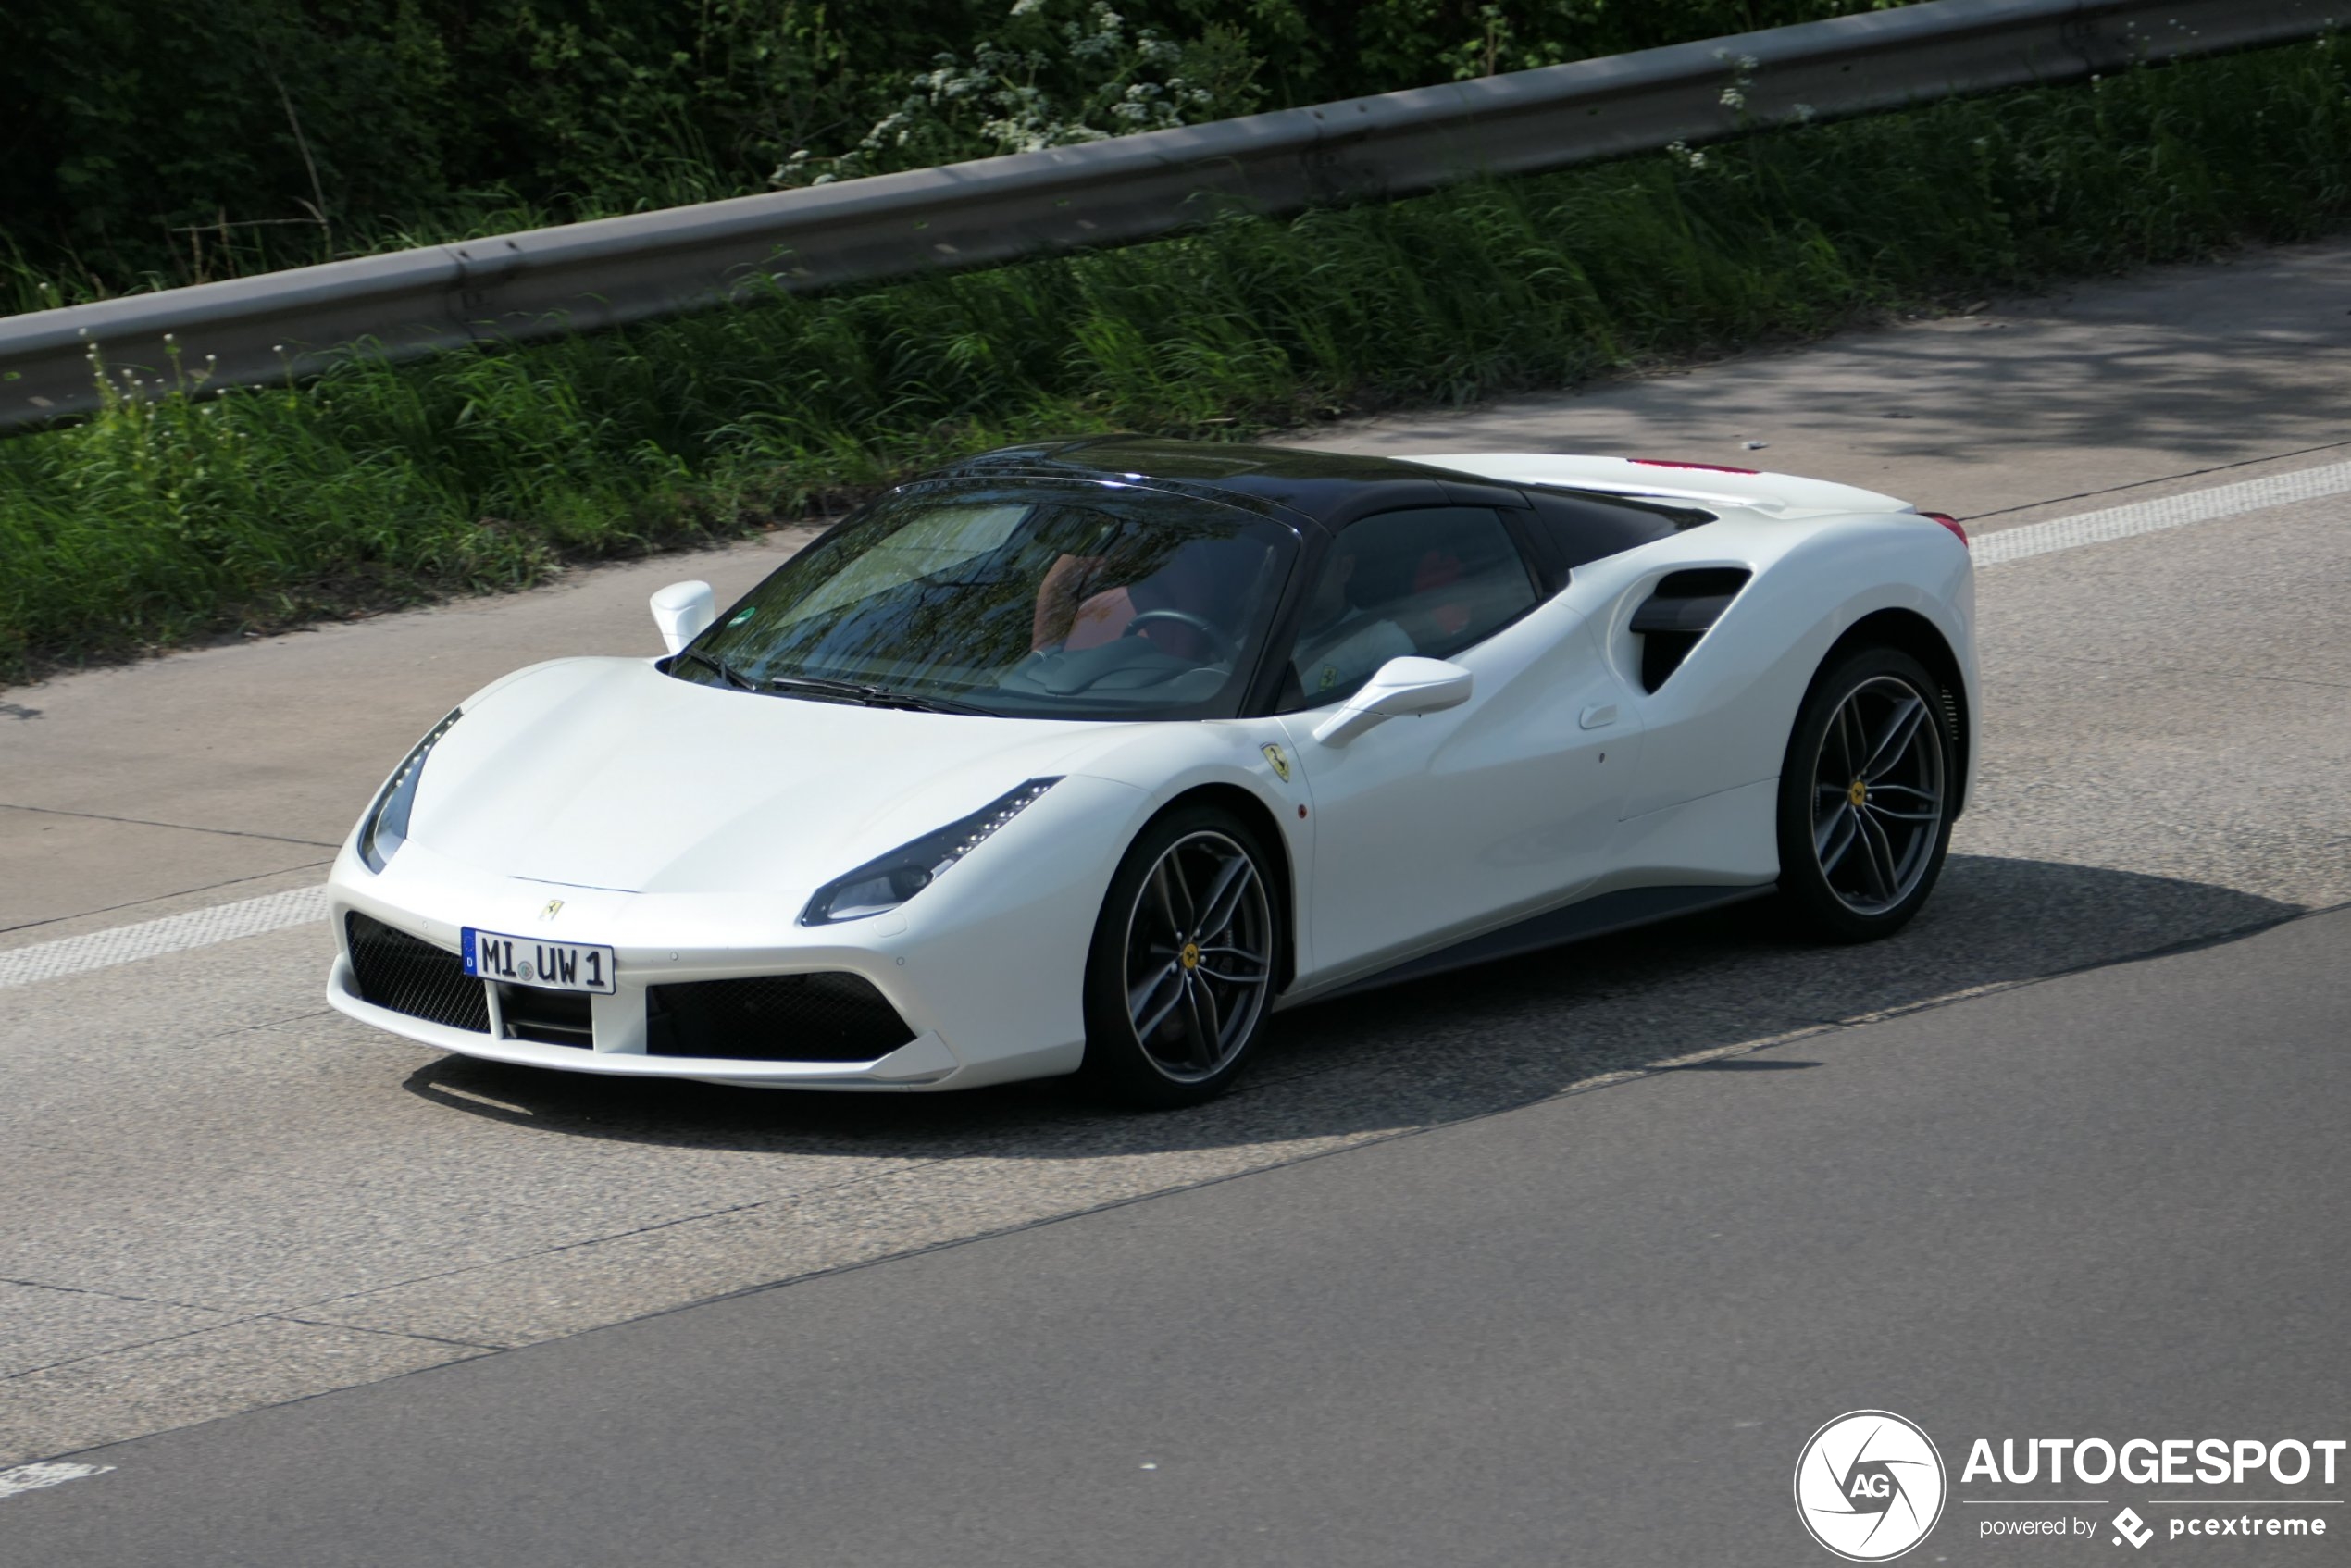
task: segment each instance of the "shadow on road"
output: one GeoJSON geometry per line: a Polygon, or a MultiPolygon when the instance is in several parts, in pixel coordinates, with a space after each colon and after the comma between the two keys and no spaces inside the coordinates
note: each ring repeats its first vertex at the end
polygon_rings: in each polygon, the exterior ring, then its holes
{"type": "Polygon", "coordinates": [[[1461,410],[1407,411],[1307,435],[1301,444],[1369,452],[1660,449],[1687,442],[1694,456],[1738,432],[1770,436],[1771,467],[1858,476],[1872,469],[1905,473],[1904,493],[1979,517],[2066,498],[2048,465],[2056,457],[2094,494],[2113,484],[2344,444],[2338,409],[2311,392],[2351,350],[2351,322],[2340,302],[2351,277],[2351,250],[2330,242],[2247,250],[2221,266],[2155,268],[2133,278],[2060,288],[2041,298],[1999,300],[1986,315],[1848,330],[1823,343],[1769,345],[1695,374],[1643,374],[1461,410]],[[2032,408],[2031,419],[2002,419],[2013,408],[2032,408]],[[2232,409],[2230,420],[2212,419],[2215,405],[2232,409]]]}
{"type": "MultiPolygon", "coordinates": [[[[797,1092],[560,1074],[447,1056],[412,1074],[404,1087],[443,1107],[570,1137],[813,1157],[1082,1159],[1275,1143],[1435,1125],[1508,1109],[1604,1076],[1895,1012],[1993,987],[2130,959],[2200,940],[2231,940],[2299,913],[2297,907],[2221,887],[2052,862],[1954,855],[1928,911],[1897,939],[1862,947],[1822,947],[1798,939],[1773,901],[1763,901],[1280,1014],[1260,1062],[1237,1091],[1204,1108],[1150,1115],[1104,1112],[1051,1082],[936,1096],[797,1092]]],[[[1710,1071],[1760,1072],[1817,1067],[1806,1057],[1738,1056],[1694,1064],[1710,1071]]]]}

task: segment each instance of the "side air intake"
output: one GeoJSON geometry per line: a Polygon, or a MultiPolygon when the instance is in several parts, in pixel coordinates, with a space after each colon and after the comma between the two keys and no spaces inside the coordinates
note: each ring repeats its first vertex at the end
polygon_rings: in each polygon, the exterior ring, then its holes
{"type": "Polygon", "coordinates": [[[1645,691],[1658,691],[1749,580],[1751,573],[1745,568],[1710,567],[1676,571],[1664,577],[1649,598],[1634,614],[1630,629],[1641,639],[1640,678],[1645,691]]]}

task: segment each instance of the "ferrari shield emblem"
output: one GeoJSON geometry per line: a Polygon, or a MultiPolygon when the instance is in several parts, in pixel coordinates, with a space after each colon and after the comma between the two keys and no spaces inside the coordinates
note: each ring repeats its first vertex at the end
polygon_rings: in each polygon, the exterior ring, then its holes
{"type": "Polygon", "coordinates": [[[557,915],[564,905],[562,899],[551,899],[541,912],[541,919],[553,919],[557,915]]]}
{"type": "Polygon", "coordinates": [[[1291,765],[1282,748],[1278,744],[1269,743],[1262,748],[1263,754],[1281,780],[1287,782],[1291,777],[1291,765]]]}

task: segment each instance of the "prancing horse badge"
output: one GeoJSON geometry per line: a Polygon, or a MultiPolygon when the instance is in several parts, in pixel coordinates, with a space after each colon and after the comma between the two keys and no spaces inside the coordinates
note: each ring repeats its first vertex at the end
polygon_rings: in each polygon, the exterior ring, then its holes
{"type": "Polygon", "coordinates": [[[1291,765],[1283,750],[1278,744],[1267,743],[1261,750],[1281,780],[1287,782],[1291,777],[1291,765]]]}

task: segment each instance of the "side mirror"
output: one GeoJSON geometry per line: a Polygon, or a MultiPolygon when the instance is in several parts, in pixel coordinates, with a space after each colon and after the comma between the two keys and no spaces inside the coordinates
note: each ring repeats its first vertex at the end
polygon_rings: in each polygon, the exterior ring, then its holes
{"type": "Polygon", "coordinates": [[[715,597],[710,584],[699,580],[674,583],[651,595],[651,611],[669,653],[676,654],[715,619],[715,597]]]}
{"type": "Polygon", "coordinates": [[[1471,698],[1474,678],[1471,671],[1448,662],[1406,655],[1392,659],[1379,668],[1368,682],[1312,732],[1315,740],[1329,746],[1341,746],[1389,717],[1426,714],[1457,706],[1471,698]]]}

